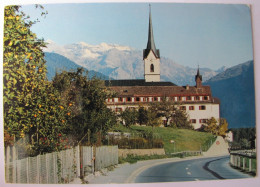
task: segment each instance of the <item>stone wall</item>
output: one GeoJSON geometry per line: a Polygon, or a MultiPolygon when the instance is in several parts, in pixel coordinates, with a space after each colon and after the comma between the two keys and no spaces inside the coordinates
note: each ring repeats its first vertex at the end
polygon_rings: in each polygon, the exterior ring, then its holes
{"type": "Polygon", "coordinates": [[[164,149],[118,149],[118,156],[120,157],[124,157],[124,158],[128,156],[126,155],[134,155],[139,156],[146,155],[150,156],[151,155],[165,155],[165,153],[164,149]]]}

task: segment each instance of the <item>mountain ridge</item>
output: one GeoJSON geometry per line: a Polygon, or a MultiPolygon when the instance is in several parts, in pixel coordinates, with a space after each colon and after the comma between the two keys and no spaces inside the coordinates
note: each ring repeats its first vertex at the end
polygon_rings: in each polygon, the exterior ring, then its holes
{"type": "MultiPolygon", "coordinates": [[[[144,75],[144,66],[143,62],[142,51],[134,49],[128,46],[123,46],[116,44],[110,44],[102,43],[98,45],[91,45],[83,42],[75,43],[77,44],[59,45],[54,42],[50,41],[44,51],[47,52],[53,52],[64,56],[77,64],[90,70],[94,70],[114,79],[143,79],[144,75]]],[[[197,69],[196,68],[186,67],[175,62],[169,58],[161,57],[161,81],[170,81],[178,85],[195,85],[194,76],[196,75],[197,69]]],[[[219,73],[208,68],[200,68],[200,71],[203,77],[203,80],[207,80],[219,73]]]]}
{"type": "MultiPolygon", "coordinates": [[[[81,51],[74,51],[75,46],[57,48],[53,47],[47,49],[52,52],[45,51],[49,76],[48,77],[54,76],[57,69],[63,66],[68,66],[66,70],[82,67],[80,64],[84,65],[83,67],[88,69],[94,75],[100,72],[101,79],[143,79],[143,70],[144,66],[141,52],[127,47],[122,47],[118,45],[102,44],[104,46],[92,46],[85,43],[75,47],[81,49],[81,51]],[[81,56],[89,45],[91,47],[90,52],[99,57],[97,58],[87,58],[81,56]],[[67,57],[65,57],[61,54],[55,54],[53,51],[65,53],[67,57]],[[77,63],[68,58],[69,57],[78,61],[77,63]],[[54,59],[48,57],[53,56],[54,59]],[[62,63],[57,61],[62,61],[62,63]]],[[[212,93],[213,97],[219,98],[221,102],[220,107],[220,116],[228,120],[229,128],[250,127],[255,126],[255,102],[254,79],[254,74],[253,59],[244,63],[228,68],[224,66],[215,71],[208,68],[200,68],[200,73],[203,79],[203,85],[207,85],[211,86],[212,93]]],[[[189,67],[185,67],[165,57],[161,57],[161,81],[169,81],[181,86],[190,85],[195,85],[195,81],[194,78],[197,72],[197,69],[189,67]]]]}
{"type": "Polygon", "coordinates": [[[246,62],[232,67],[203,83],[211,86],[213,96],[219,98],[221,102],[220,107],[220,116],[228,120],[229,128],[255,127],[256,123],[255,114],[256,116],[255,109],[255,102],[254,71],[254,67],[253,60],[251,60],[246,62]]]}
{"type": "MultiPolygon", "coordinates": [[[[64,70],[67,71],[74,70],[78,68],[82,68],[83,67],[78,65],[77,64],[65,57],[59,54],[55,53],[44,52],[45,56],[45,57],[47,69],[47,76],[48,80],[53,80],[51,79],[55,76],[56,72],[59,72],[64,70]]],[[[88,71],[89,78],[95,76],[101,79],[106,80],[104,79],[109,79],[109,77],[104,75],[101,73],[91,70],[89,70],[85,68],[83,68],[84,70],[88,71]]]]}

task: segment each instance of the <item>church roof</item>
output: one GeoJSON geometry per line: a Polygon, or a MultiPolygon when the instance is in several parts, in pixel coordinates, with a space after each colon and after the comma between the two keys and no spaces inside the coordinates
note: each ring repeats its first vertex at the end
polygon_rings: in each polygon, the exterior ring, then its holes
{"type": "Polygon", "coordinates": [[[116,86],[120,87],[125,86],[177,86],[174,83],[170,82],[145,82],[145,80],[143,79],[128,79],[124,80],[105,80],[105,86],[111,86],[115,87],[116,86]]]}
{"type": "Polygon", "coordinates": [[[203,95],[207,96],[211,96],[211,91],[210,86],[203,86],[199,88],[198,88],[194,86],[110,86],[112,87],[108,87],[118,93],[119,96],[126,96],[124,97],[131,96],[156,96],[161,97],[168,96],[203,96],[203,95]]]}
{"type": "Polygon", "coordinates": [[[154,54],[157,57],[155,58],[160,58],[160,55],[159,50],[156,49],[153,35],[152,19],[151,14],[151,7],[150,5],[149,18],[149,23],[148,36],[148,40],[146,49],[143,50],[143,58],[145,59],[148,55],[151,50],[152,50],[154,54]]]}

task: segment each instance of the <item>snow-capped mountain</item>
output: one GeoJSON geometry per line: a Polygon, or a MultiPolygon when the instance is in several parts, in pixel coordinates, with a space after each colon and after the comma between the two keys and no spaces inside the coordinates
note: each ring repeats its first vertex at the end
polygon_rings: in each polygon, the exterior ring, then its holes
{"type": "MultiPolygon", "coordinates": [[[[124,46],[113,44],[102,43],[98,45],[92,45],[82,42],[74,44],[64,45],[59,45],[52,41],[48,40],[47,43],[48,43],[47,48],[44,49],[45,52],[51,52],[59,54],[65,57],[79,65],[91,70],[99,72],[114,79],[142,79],[144,75],[144,67],[142,55],[142,51],[134,49],[128,46],[124,46]]],[[[183,66],[177,63],[170,59],[161,56],[161,79],[164,81],[170,81],[178,85],[195,85],[194,77],[196,74],[197,69],[192,68],[183,66]]],[[[203,82],[214,76],[219,72],[217,72],[207,68],[200,68],[200,72],[203,77],[203,82]]]]}

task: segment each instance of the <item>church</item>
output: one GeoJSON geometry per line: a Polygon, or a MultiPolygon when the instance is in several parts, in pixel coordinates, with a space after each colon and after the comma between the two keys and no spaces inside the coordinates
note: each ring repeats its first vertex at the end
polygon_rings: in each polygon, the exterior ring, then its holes
{"type": "Polygon", "coordinates": [[[128,108],[137,108],[142,105],[148,107],[150,102],[161,102],[163,97],[167,100],[180,103],[179,109],[184,111],[188,114],[188,119],[194,128],[197,129],[209,119],[213,117],[218,121],[220,117],[220,101],[216,98],[212,97],[211,89],[210,86],[206,86],[202,85],[202,75],[199,73],[199,67],[195,76],[195,85],[193,86],[185,85],[187,86],[178,86],[171,82],[164,82],[160,80],[160,53],[159,49],[156,49],[153,33],[151,10],[150,7],[149,17],[148,40],[146,49],[143,50],[144,72],[144,79],[120,80],[105,80],[105,86],[117,93],[117,97],[106,99],[107,107],[116,112],[121,112],[128,108]]]}

